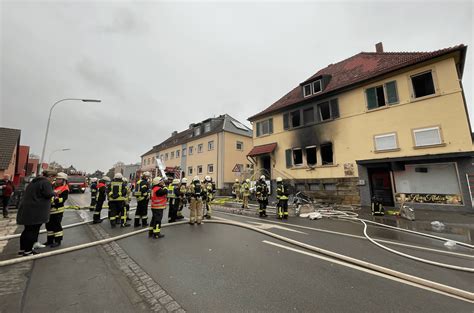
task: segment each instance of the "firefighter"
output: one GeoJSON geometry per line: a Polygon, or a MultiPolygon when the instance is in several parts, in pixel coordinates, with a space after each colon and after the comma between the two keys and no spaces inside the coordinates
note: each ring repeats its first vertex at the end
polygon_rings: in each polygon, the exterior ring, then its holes
{"type": "Polygon", "coordinates": [[[278,201],[277,208],[277,218],[280,219],[287,219],[288,217],[288,195],[289,197],[288,187],[284,185],[283,181],[281,177],[277,177],[276,182],[277,180],[277,197],[278,201]]]}
{"type": "Polygon", "coordinates": [[[116,225],[119,224],[123,227],[127,227],[131,225],[128,224],[126,219],[125,202],[127,194],[126,188],[126,184],[123,180],[123,177],[121,173],[116,173],[112,181],[108,190],[109,217],[110,223],[112,228],[115,228],[116,225]]]}
{"type": "Polygon", "coordinates": [[[190,205],[190,220],[189,224],[194,225],[194,223],[201,224],[202,220],[203,192],[201,182],[199,176],[194,176],[193,180],[188,189],[188,193],[189,193],[191,198],[190,205]]]}
{"type": "Polygon", "coordinates": [[[149,237],[156,239],[164,237],[161,233],[161,222],[163,217],[163,213],[166,207],[167,195],[168,192],[162,177],[155,177],[152,182],[153,186],[151,192],[151,205],[152,217],[149,230],[149,237]]]}
{"type": "Polygon", "coordinates": [[[240,184],[239,179],[235,179],[235,182],[232,187],[232,193],[236,201],[240,201],[240,188],[241,188],[240,184]]]}
{"type": "Polygon", "coordinates": [[[97,201],[97,193],[98,189],[97,185],[97,178],[92,178],[91,181],[90,189],[91,195],[90,211],[95,211],[95,209],[97,201]]]}
{"type": "Polygon", "coordinates": [[[136,183],[135,190],[134,194],[137,200],[137,207],[135,215],[134,223],[134,227],[140,227],[140,219],[141,221],[141,227],[148,227],[148,205],[150,197],[149,194],[150,188],[150,184],[149,179],[151,175],[149,171],[143,173],[140,180],[136,183]]]}
{"type": "Polygon", "coordinates": [[[247,208],[248,210],[248,205],[250,194],[250,179],[246,179],[244,183],[242,184],[241,189],[242,198],[243,202],[242,204],[242,208],[247,208]]]}
{"type": "Polygon", "coordinates": [[[67,182],[68,177],[66,173],[61,172],[57,174],[56,178],[53,183],[54,190],[55,194],[51,201],[50,217],[48,222],[46,223],[47,237],[47,241],[44,245],[48,246],[52,248],[60,245],[63,238],[63,229],[61,225],[62,220],[64,211],[64,204],[68,197],[69,192],[69,188],[67,182]]]}
{"type": "Polygon", "coordinates": [[[129,215],[130,206],[131,196],[131,190],[130,186],[129,181],[126,177],[123,177],[123,180],[125,184],[126,188],[126,193],[124,205],[124,211],[126,221],[128,221],[130,220],[129,215]]]}
{"type": "Polygon", "coordinates": [[[211,219],[212,210],[211,205],[212,200],[214,199],[214,195],[216,191],[215,185],[212,181],[212,179],[210,176],[206,176],[203,185],[203,190],[205,194],[205,199],[204,204],[206,212],[207,213],[203,216],[206,217],[204,218],[211,219]]]}
{"type": "Polygon", "coordinates": [[[110,178],[107,176],[103,176],[99,181],[98,185],[97,186],[97,200],[95,210],[93,216],[93,222],[94,224],[101,223],[102,221],[101,217],[100,217],[103,204],[106,199],[107,191],[107,184],[110,183],[110,178]]]}
{"type": "Polygon", "coordinates": [[[262,175],[256,185],[256,197],[259,203],[259,216],[262,217],[267,217],[266,210],[266,208],[268,204],[268,198],[269,190],[267,185],[265,181],[265,177],[266,176],[262,175]]]}
{"type": "Polygon", "coordinates": [[[168,219],[169,223],[171,223],[176,222],[178,209],[179,209],[179,201],[180,187],[179,189],[180,180],[178,179],[173,179],[171,183],[169,185],[167,189],[168,194],[167,195],[169,207],[168,215],[168,219]]]}
{"type": "Polygon", "coordinates": [[[372,197],[371,206],[371,212],[373,216],[384,216],[384,208],[382,203],[380,199],[375,196],[372,197]]]}
{"type": "Polygon", "coordinates": [[[179,187],[179,208],[177,214],[177,219],[183,219],[184,217],[182,213],[182,211],[186,203],[187,199],[187,180],[186,178],[182,178],[181,181],[181,183],[179,187]]]}

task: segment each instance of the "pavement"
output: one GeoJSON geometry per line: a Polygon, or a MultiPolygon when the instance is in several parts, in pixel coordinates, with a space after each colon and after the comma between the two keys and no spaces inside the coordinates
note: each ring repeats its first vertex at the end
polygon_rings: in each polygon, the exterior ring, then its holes
{"type": "MultiPolygon", "coordinates": [[[[472,303],[363,270],[282,242],[257,232],[229,225],[207,223],[202,225],[174,225],[162,228],[166,238],[155,240],[148,238],[146,232],[104,245],[0,268],[0,312],[186,312],[444,312],[474,312],[472,303]]],[[[235,214],[223,209],[214,213],[214,217],[241,222],[273,233],[399,271],[472,292],[473,288],[474,274],[440,268],[403,258],[376,247],[362,237],[362,226],[357,223],[333,220],[312,221],[294,217],[283,223],[272,218],[263,219],[235,214]]],[[[457,246],[450,250],[438,241],[386,230],[370,226],[369,233],[376,238],[408,245],[404,246],[389,245],[397,250],[438,261],[474,268],[474,254],[472,250],[457,246]],[[419,250],[416,246],[443,251],[419,250]]],[[[137,230],[132,227],[110,229],[108,222],[97,225],[84,225],[65,230],[64,247],[111,237],[137,230]]],[[[0,260],[17,257],[18,239],[11,239],[0,256],[0,260]]],[[[88,193],[71,195],[71,205],[87,206],[88,193]]],[[[63,225],[82,220],[77,211],[67,211],[63,225]]],[[[459,231],[447,231],[446,236],[472,242],[472,238],[459,231]]],[[[87,211],[80,211],[84,218],[92,215],[87,211]]]]}

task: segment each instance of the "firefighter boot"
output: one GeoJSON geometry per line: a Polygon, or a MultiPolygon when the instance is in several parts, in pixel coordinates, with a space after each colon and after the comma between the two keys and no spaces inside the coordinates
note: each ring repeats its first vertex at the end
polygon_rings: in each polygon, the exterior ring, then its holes
{"type": "Polygon", "coordinates": [[[147,218],[142,218],[142,227],[147,227],[148,225],[147,218]]]}
{"type": "Polygon", "coordinates": [[[135,218],[134,221],[134,227],[139,227],[140,225],[140,218],[135,218]]]}

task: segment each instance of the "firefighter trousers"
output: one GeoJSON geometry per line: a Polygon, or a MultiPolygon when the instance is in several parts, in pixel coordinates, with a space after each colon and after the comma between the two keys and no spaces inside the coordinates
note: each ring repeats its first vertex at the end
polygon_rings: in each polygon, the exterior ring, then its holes
{"type": "Polygon", "coordinates": [[[179,199],[175,198],[170,198],[169,201],[169,207],[168,216],[169,222],[175,222],[177,218],[177,214],[179,207],[179,199]]]}
{"type": "Polygon", "coordinates": [[[100,222],[101,220],[101,213],[103,206],[103,204],[105,200],[101,199],[100,199],[98,200],[97,200],[94,213],[93,214],[93,221],[96,222],[100,222]]]}
{"type": "Polygon", "coordinates": [[[151,210],[152,212],[152,216],[150,225],[149,230],[149,234],[152,235],[156,235],[160,233],[161,229],[161,224],[163,216],[164,209],[156,209],[152,208],[151,210]]]}
{"type": "Polygon", "coordinates": [[[287,219],[288,217],[288,199],[280,199],[277,206],[278,210],[278,212],[277,217],[281,219],[287,219]]]}
{"type": "Polygon", "coordinates": [[[248,208],[249,198],[249,196],[247,195],[243,195],[243,201],[242,208],[248,208]]]}
{"type": "Polygon", "coordinates": [[[50,214],[50,218],[48,222],[46,223],[47,237],[47,244],[51,244],[54,242],[60,243],[62,241],[63,237],[63,229],[61,224],[63,216],[63,212],[59,213],[50,214]]]}
{"type": "Polygon", "coordinates": [[[123,226],[126,222],[126,215],[125,202],[123,201],[109,201],[109,219],[112,226],[113,227],[114,225],[122,223],[123,226]]]}
{"type": "Polygon", "coordinates": [[[212,202],[212,200],[208,198],[204,201],[205,207],[205,214],[206,212],[205,216],[207,217],[210,217],[212,213],[211,200],[212,202]]]}
{"type": "Polygon", "coordinates": [[[257,202],[259,202],[259,216],[261,216],[259,217],[266,216],[266,209],[268,202],[268,200],[266,199],[261,199],[257,202]]]}
{"type": "Polygon", "coordinates": [[[202,209],[203,203],[202,199],[192,198],[191,197],[190,210],[190,223],[195,223],[196,221],[199,225],[202,221],[203,211],[202,209]]]}
{"type": "Polygon", "coordinates": [[[134,220],[134,225],[139,227],[140,223],[140,219],[142,223],[142,226],[147,226],[148,211],[148,207],[149,199],[145,199],[143,200],[137,201],[137,207],[134,220]]]}
{"type": "Polygon", "coordinates": [[[96,207],[97,199],[97,193],[95,192],[96,193],[91,193],[91,198],[90,209],[92,210],[96,207]]]}

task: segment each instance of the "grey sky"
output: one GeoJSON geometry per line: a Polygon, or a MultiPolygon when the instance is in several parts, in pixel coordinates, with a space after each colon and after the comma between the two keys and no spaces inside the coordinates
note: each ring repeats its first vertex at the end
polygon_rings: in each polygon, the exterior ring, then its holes
{"type": "Polygon", "coordinates": [[[200,3],[76,1],[32,2],[2,1],[1,24],[1,86],[0,125],[22,129],[22,144],[30,145],[33,153],[40,154],[49,108],[56,100],[67,97],[100,98],[103,102],[99,104],[72,102],[61,103],[54,111],[46,156],[55,148],[72,148],[69,152],[58,153],[53,159],[66,165],[72,164],[87,171],[106,170],[119,160],[127,163],[139,161],[140,155],[169,136],[173,130],[183,130],[191,123],[216,115],[227,113],[242,121],[271,104],[319,69],[363,51],[375,51],[374,43],[383,41],[385,51],[430,51],[463,43],[469,45],[463,82],[472,121],[474,117],[473,74],[473,2],[336,2],[281,2],[200,3]]]}

